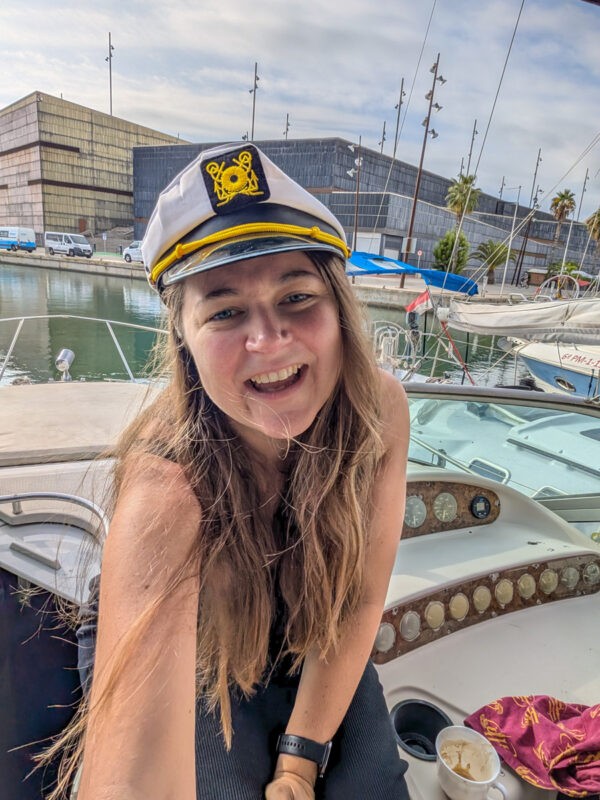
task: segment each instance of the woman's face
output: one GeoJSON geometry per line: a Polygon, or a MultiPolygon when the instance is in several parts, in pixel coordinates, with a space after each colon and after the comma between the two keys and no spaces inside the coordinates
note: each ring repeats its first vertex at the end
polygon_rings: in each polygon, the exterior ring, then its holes
{"type": "Polygon", "coordinates": [[[253,258],[191,276],[184,281],[182,323],[184,340],[195,361],[202,384],[212,401],[229,417],[236,432],[259,452],[273,455],[272,440],[286,440],[306,431],[336,387],[341,370],[342,344],[337,305],[317,268],[305,253],[298,251],[253,258]]]}

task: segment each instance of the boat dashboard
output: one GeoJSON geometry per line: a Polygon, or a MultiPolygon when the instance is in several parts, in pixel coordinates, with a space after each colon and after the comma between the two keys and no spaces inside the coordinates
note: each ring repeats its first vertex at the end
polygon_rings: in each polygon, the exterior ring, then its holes
{"type": "MultiPolygon", "coordinates": [[[[435,757],[406,751],[401,713],[416,706],[416,717],[438,712],[453,724],[462,724],[468,715],[501,697],[543,694],[590,706],[600,697],[600,622],[600,545],[543,504],[506,485],[478,476],[410,463],[407,484],[407,502],[402,535],[373,652],[402,757],[409,762],[407,778],[411,800],[441,800],[445,797],[435,778],[435,757]]],[[[528,783],[503,764],[501,779],[508,800],[541,800],[555,796],[528,783]]]]}
{"type": "Polygon", "coordinates": [[[373,660],[379,665],[461,630],[495,618],[563,600],[600,593],[600,546],[539,503],[506,486],[483,478],[412,465],[409,472],[403,532],[389,587],[386,606],[373,651],[373,660]]]}

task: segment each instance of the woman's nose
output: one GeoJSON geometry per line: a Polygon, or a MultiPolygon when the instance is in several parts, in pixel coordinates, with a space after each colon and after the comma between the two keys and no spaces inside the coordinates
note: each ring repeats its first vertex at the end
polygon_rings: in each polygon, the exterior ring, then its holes
{"type": "Polygon", "coordinates": [[[278,348],[285,344],[289,338],[289,333],[283,322],[274,311],[260,311],[254,313],[249,317],[246,342],[246,346],[248,350],[256,352],[261,351],[270,351],[278,348]]]}

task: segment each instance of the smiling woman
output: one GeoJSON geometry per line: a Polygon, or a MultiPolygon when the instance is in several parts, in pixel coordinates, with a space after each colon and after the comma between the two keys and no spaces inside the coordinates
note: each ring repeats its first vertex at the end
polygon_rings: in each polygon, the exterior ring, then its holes
{"type": "Polygon", "coordinates": [[[369,657],[380,620],[403,519],[408,420],[403,388],[376,369],[361,313],[344,271],[345,235],[337,219],[249,144],[205,151],[162,192],[143,242],[144,264],[167,309],[170,334],[165,360],[173,377],[159,399],[126,430],[117,451],[115,502],[101,570],[79,631],[81,672],[89,692],[77,719],[58,745],[70,749],[60,790],[68,787],[70,771],[84,758],[78,800],[119,800],[139,797],[226,800],[407,799],[404,771],[380,686],[369,657]]]}

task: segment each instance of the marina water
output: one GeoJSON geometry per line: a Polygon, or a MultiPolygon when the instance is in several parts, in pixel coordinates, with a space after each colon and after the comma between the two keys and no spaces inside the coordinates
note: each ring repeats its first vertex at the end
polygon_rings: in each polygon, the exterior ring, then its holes
{"type": "MultiPolygon", "coordinates": [[[[70,315],[112,320],[152,327],[162,327],[163,322],[160,302],[155,292],[142,280],[5,265],[0,265],[0,319],[25,316],[70,315]]],[[[60,378],[54,366],[55,357],[61,349],[68,348],[76,352],[71,371],[72,379],[128,379],[127,374],[106,325],[73,319],[40,319],[29,320],[24,324],[2,379],[3,385],[24,377],[36,382],[60,378]]],[[[493,386],[497,383],[514,384],[527,373],[509,357],[496,364],[503,354],[489,337],[470,338],[460,333],[453,336],[477,383],[493,386]]],[[[155,337],[151,332],[115,326],[115,334],[134,375],[143,375],[155,337]]],[[[384,321],[406,327],[405,309],[387,309],[368,307],[367,311],[372,324],[384,321]]],[[[465,380],[460,366],[448,362],[446,342],[440,349],[433,374],[441,376],[447,373],[454,382],[465,380]]],[[[420,342],[418,354],[423,356],[418,372],[429,375],[433,367],[437,339],[430,336],[420,342]]],[[[14,322],[0,322],[0,364],[4,361],[18,324],[14,322]]],[[[419,319],[421,330],[436,331],[433,317],[419,319]]]]}

